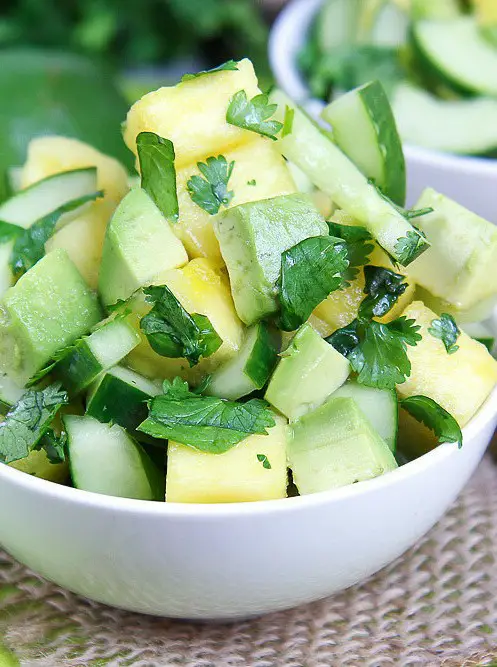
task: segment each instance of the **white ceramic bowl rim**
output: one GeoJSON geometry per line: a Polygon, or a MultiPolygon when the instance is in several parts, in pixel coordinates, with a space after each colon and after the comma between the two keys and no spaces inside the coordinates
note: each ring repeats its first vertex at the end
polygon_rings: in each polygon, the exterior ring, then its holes
{"type": "MultiPolygon", "coordinates": [[[[281,499],[241,503],[211,504],[159,502],[122,498],[85,491],[62,485],[35,477],[0,463],[0,480],[10,477],[20,486],[32,492],[39,492],[63,501],[99,507],[103,510],[144,514],[163,515],[170,518],[213,519],[225,516],[245,516],[257,514],[266,514],[307,509],[323,503],[342,500],[352,496],[373,492],[421,473],[431,466],[440,465],[443,472],[443,461],[458,454],[457,443],[443,443],[433,450],[391,472],[373,479],[331,490],[308,495],[281,499]]],[[[493,419],[497,409],[497,385],[463,431],[463,441],[471,443],[478,433],[493,419]]]]}
{"type": "MultiPolygon", "coordinates": [[[[269,43],[269,57],[271,66],[278,84],[289,96],[308,109],[308,104],[326,106],[323,101],[312,97],[307,82],[299,70],[296,63],[296,54],[303,43],[313,17],[324,0],[291,0],[283,9],[278,16],[271,31],[269,43]]],[[[489,158],[454,154],[407,144],[403,148],[410,157],[422,161],[431,161],[436,160],[441,168],[445,167],[453,171],[461,172],[497,174],[497,160],[489,158]]]]}

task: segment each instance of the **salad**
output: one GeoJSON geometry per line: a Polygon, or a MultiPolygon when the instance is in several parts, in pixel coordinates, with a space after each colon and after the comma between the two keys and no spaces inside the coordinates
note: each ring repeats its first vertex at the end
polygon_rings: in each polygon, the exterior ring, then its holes
{"type": "Polygon", "coordinates": [[[244,60],[183,77],[181,83],[147,94],[130,108],[123,130],[125,143],[135,155],[138,174],[130,178],[118,162],[82,142],[55,135],[32,140],[25,164],[10,170],[11,193],[0,205],[0,399],[4,416],[0,426],[0,460],[29,474],[97,493],[155,501],[204,503],[258,501],[327,490],[377,477],[447,441],[462,446],[461,429],[473,416],[497,383],[497,363],[490,354],[494,339],[484,323],[497,296],[497,228],[438,192],[426,190],[413,210],[404,209],[405,173],[402,148],[388,99],[376,80],[331,103],[324,116],[333,120],[334,133],[320,127],[279,90],[261,94],[251,61],[244,60]]]}
{"type": "Polygon", "coordinates": [[[492,0],[324,0],[311,28],[299,57],[299,64],[314,97],[328,101],[373,79],[379,79],[388,93],[401,137],[406,143],[458,154],[495,156],[497,147],[497,4],[492,0]]]}

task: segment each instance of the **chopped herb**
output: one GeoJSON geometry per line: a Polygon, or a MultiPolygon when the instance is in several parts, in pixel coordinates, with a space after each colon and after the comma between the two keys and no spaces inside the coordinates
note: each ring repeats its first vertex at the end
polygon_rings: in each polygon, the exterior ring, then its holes
{"type": "Polygon", "coordinates": [[[67,434],[63,432],[60,436],[57,436],[53,430],[49,429],[43,436],[34,449],[43,449],[45,452],[50,463],[55,464],[63,463],[66,459],[67,434]]]}
{"type": "Polygon", "coordinates": [[[251,186],[255,186],[256,184],[256,179],[252,179],[248,181],[247,180],[247,185],[251,186]]]}
{"type": "Polygon", "coordinates": [[[294,118],[295,113],[295,109],[287,105],[285,109],[284,121],[281,133],[281,136],[284,137],[292,133],[294,118]]]}
{"type": "Polygon", "coordinates": [[[141,186],[147,193],[165,217],[172,222],[177,222],[179,215],[179,210],[176,185],[175,154],[173,143],[168,139],[163,138],[152,132],[140,132],[136,138],[136,142],[141,174],[141,186]]]}
{"type": "Polygon", "coordinates": [[[162,356],[175,358],[184,356],[192,366],[196,365],[201,357],[207,357],[213,354],[222,344],[222,340],[213,327],[208,317],[198,314],[189,314],[183,307],[166,285],[144,288],[147,302],[153,304],[151,311],[141,319],[140,326],[153,350],[162,356]]]}
{"type": "Polygon", "coordinates": [[[403,209],[403,213],[408,220],[414,219],[428,214],[433,212],[434,208],[430,207],[419,209],[403,209]]]}
{"type": "Polygon", "coordinates": [[[263,464],[263,468],[267,469],[271,469],[272,467],[266,455],[264,454],[257,454],[257,460],[263,464]]]}
{"type": "Polygon", "coordinates": [[[208,157],[206,163],[198,162],[197,165],[204,178],[194,174],[187,183],[187,188],[192,200],[211,215],[218,214],[221,205],[228,206],[234,195],[233,191],[228,191],[228,182],[231,176],[234,166],[234,160],[228,164],[226,159],[222,154],[217,157],[208,157]]]}
{"type": "Polygon", "coordinates": [[[223,71],[238,71],[237,62],[233,60],[228,60],[228,61],[216,67],[209,70],[200,71],[196,73],[188,73],[183,75],[180,82],[181,83],[207,75],[223,71]]]}
{"type": "Polygon", "coordinates": [[[349,286],[351,282],[355,280],[359,272],[359,268],[368,263],[369,255],[373,252],[374,247],[370,233],[363,227],[359,226],[345,225],[330,221],[329,220],[328,225],[331,236],[343,239],[346,243],[349,266],[344,275],[343,287],[349,286]]]}
{"type": "Polygon", "coordinates": [[[324,300],[332,292],[341,287],[343,280],[343,275],[348,266],[347,251],[345,244],[341,239],[327,236],[318,236],[305,239],[291,248],[282,253],[281,272],[278,284],[281,313],[278,326],[285,331],[293,331],[306,321],[316,306],[324,300]]]}
{"type": "Polygon", "coordinates": [[[364,267],[365,283],[365,292],[368,296],[362,302],[359,309],[359,317],[363,319],[370,319],[373,317],[382,317],[390,311],[399,298],[405,291],[408,284],[404,282],[405,276],[384,268],[370,265],[364,267]]]}
{"type": "Polygon", "coordinates": [[[23,228],[17,225],[5,222],[0,220],[0,244],[6,243],[16,238],[25,231],[23,228]]]}
{"type": "Polygon", "coordinates": [[[169,439],[208,453],[218,454],[227,451],[251,434],[267,434],[267,428],[274,426],[274,417],[266,402],[259,399],[252,399],[244,403],[240,403],[209,396],[201,396],[189,391],[188,384],[180,378],[175,378],[173,382],[164,381],[164,394],[151,399],[149,406],[149,416],[137,429],[159,439],[169,439]]]}
{"type": "Polygon", "coordinates": [[[284,127],[281,122],[274,120],[269,120],[275,112],[277,108],[277,104],[269,104],[269,99],[267,94],[258,94],[249,101],[246,92],[240,89],[231,99],[227,110],[226,117],[227,122],[240,128],[248,130],[270,138],[276,140],[276,134],[284,127]]]}
{"type": "MultiPolygon", "coordinates": [[[[45,244],[55,231],[57,225],[63,215],[74,211],[87,203],[95,200],[103,195],[103,191],[99,191],[86,195],[82,196],[68,202],[36,221],[28,229],[21,229],[20,233],[16,234],[13,248],[10,260],[10,266],[15,276],[19,277],[37,263],[45,254],[45,244]]],[[[6,223],[2,223],[2,230],[6,231],[7,227],[3,227],[6,223]]]]}
{"type": "Polygon", "coordinates": [[[434,337],[441,340],[443,342],[448,354],[456,353],[459,347],[456,342],[460,334],[460,330],[457,325],[452,315],[446,313],[442,313],[439,319],[432,320],[431,325],[428,329],[428,332],[434,337]]]}
{"type": "Polygon", "coordinates": [[[448,442],[450,443],[457,442],[459,448],[462,447],[462,432],[455,418],[436,402],[427,396],[417,395],[400,400],[400,406],[418,421],[424,424],[433,431],[438,438],[440,443],[448,442]]]}
{"type": "Polygon", "coordinates": [[[51,422],[62,406],[68,403],[67,393],[61,389],[61,385],[57,383],[48,386],[41,390],[29,390],[24,393],[16,404],[10,409],[0,427],[0,460],[7,463],[25,458],[38,444],[48,430],[51,422]]]}

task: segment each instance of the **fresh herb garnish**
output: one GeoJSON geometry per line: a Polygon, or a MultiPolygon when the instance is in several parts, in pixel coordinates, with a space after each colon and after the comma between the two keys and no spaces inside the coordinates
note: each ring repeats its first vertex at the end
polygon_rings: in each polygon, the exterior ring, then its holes
{"type": "Polygon", "coordinates": [[[365,228],[360,226],[340,224],[329,220],[328,225],[329,231],[331,236],[343,239],[346,243],[349,266],[344,275],[344,280],[343,287],[349,286],[351,282],[355,280],[359,272],[359,268],[367,264],[370,255],[374,249],[371,235],[365,228]]]}
{"type": "Polygon", "coordinates": [[[364,267],[365,285],[365,292],[368,296],[362,302],[359,309],[359,317],[365,319],[370,319],[374,317],[382,317],[388,313],[399,298],[405,291],[408,285],[404,282],[405,276],[384,268],[370,265],[364,267]]]}
{"type": "Polygon", "coordinates": [[[216,454],[223,453],[251,434],[267,434],[267,428],[274,426],[275,422],[274,417],[266,402],[259,399],[252,399],[244,403],[240,403],[207,396],[201,396],[189,391],[188,384],[180,378],[175,378],[172,383],[166,380],[164,384],[164,394],[151,399],[148,417],[137,429],[159,439],[169,439],[189,446],[204,452],[216,454]]]}
{"type": "Polygon", "coordinates": [[[172,222],[177,222],[179,215],[179,210],[176,185],[175,154],[173,143],[168,139],[163,138],[152,132],[142,132],[137,135],[136,141],[141,177],[141,186],[147,193],[165,217],[172,222]]]}
{"type": "Polygon", "coordinates": [[[10,259],[10,266],[15,276],[19,277],[37,263],[45,254],[45,244],[55,231],[56,227],[62,216],[75,210],[87,203],[95,200],[103,195],[103,191],[99,191],[90,194],[81,196],[62,205],[58,208],[36,221],[28,229],[23,229],[16,235],[12,252],[10,259]]]}
{"type": "Polygon", "coordinates": [[[426,396],[416,395],[401,400],[399,405],[418,421],[424,424],[433,431],[438,438],[440,443],[448,442],[450,443],[457,442],[459,448],[462,447],[462,432],[455,418],[434,400],[426,396]]]}
{"type": "Polygon", "coordinates": [[[252,179],[248,181],[247,180],[247,185],[252,186],[256,186],[256,179],[252,179]]]}
{"type": "Polygon", "coordinates": [[[143,289],[147,302],[153,305],[149,313],[141,319],[140,326],[153,350],[162,356],[175,358],[184,356],[192,366],[196,365],[201,357],[208,357],[216,351],[223,342],[206,316],[198,314],[189,314],[183,307],[166,285],[161,286],[151,286],[143,289]]]}
{"type": "Polygon", "coordinates": [[[439,319],[432,320],[431,325],[428,329],[428,332],[434,337],[441,340],[443,342],[448,354],[456,353],[459,347],[456,342],[460,334],[460,330],[457,325],[452,315],[446,313],[442,313],[439,319]]]}
{"type": "Polygon", "coordinates": [[[0,244],[6,243],[16,238],[25,231],[24,228],[14,224],[3,221],[0,221],[0,244]]]}
{"type": "Polygon", "coordinates": [[[264,454],[257,454],[257,460],[262,463],[264,469],[271,469],[272,467],[266,455],[264,454]]]}
{"type": "Polygon", "coordinates": [[[234,160],[228,164],[226,159],[222,154],[217,157],[208,157],[205,163],[198,162],[197,165],[204,178],[195,174],[187,181],[187,188],[192,200],[211,215],[216,215],[219,211],[221,205],[228,206],[234,195],[233,191],[228,191],[228,182],[231,176],[234,166],[234,160]]]}
{"type": "Polygon", "coordinates": [[[246,92],[240,89],[231,99],[227,110],[226,117],[227,122],[240,128],[248,130],[270,138],[276,140],[276,134],[284,127],[281,122],[274,120],[269,120],[275,112],[277,108],[277,104],[269,104],[269,99],[267,94],[258,94],[249,101],[246,92]]]}
{"type": "Polygon", "coordinates": [[[282,130],[281,133],[281,137],[284,137],[292,133],[294,118],[295,113],[295,109],[287,105],[285,108],[285,112],[282,130]]]}
{"type": "Polygon", "coordinates": [[[238,66],[237,68],[238,63],[233,60],[228,60],[228,61],[214,68],[207,70],[200,71],[196,73],[188,73],[183,75],[180,81],[180,83],[218,72],[225,71],[238,71],[238,66]]]}
{"type": "Polygon", "coordinates": [[[417,231],[408,231],[405,237],[398,238],[394,248],[397,260],[401,265],[406,266],[416,259],[421,253],[425,251],[428,247],[427,241],[421,233],[417,231]]]}
{"type": "Polygon", "coordinates": [[[318,236],[305,239],[281,254],[281,272],[278,284],[281,313],[279,320],[279,327],[285,331],[293,331],[306,321],[316,306],[324,300],[332,292],[341,287],[343,280],[343,275],[348,266],[347,251],[345,244],[341,239],[327,236],[318,236]]]}
{"type": "Polygon", "coordinates": [[[50,463],[55,464],[63,463],[66,459],[67,434],[63,431],[58,437],[52,429],[49,429],[42,437],[34,449],[43,449],[45,452],[50,463]]]}
{"type": "Polygon", "coordinates": [[[29,390],[24,393],[16,404],[10,409],[0,427],[0,461],[8,463],[25,458],[39,443],[49,428],[51,422],[61,407],[69,402],[67,393],[61,389],[60,383],[55,383],[41,390],[29,390]]]}

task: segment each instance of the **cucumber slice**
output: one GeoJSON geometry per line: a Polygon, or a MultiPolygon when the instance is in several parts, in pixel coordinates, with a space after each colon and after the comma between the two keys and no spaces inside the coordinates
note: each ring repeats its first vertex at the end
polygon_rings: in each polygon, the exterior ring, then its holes
{"type": "Polygon", "coordinates": [[[321,10],[316,24],[317,30],[317,38],[318,44],[321,50],[326,53],[332,51],[337,47],[356,42],[357,28],[363,0],[328,0],[324,4],[321,10]]]}
{"type": "Polygon", "coordinates": [[[493,152],[497,147],[497,100],[482,98],[459,100],[443,100],[435,97],[424,90],[408,83],[403,83],[396,88],[392,98],[392,106],[400,134],[405,142],[437,150],[462,154],[483,154],[493,152]]]}
{"type": "Polygon", "coordinates": [[[14,283],[14,276],[11,269],[10,260],[14,244],[14,240],[8,241],[0,245],[0,298],[14,283]]]}
{"type": "Polygon", "coordinates": [[[495,344],[495,337],[492,332],[491,329],[481,322],[475,322],[469,323],[463,325],[464,332],[471,337],[481,343],[491,352],[495,344]]]}
{"type": "Polygon", "coordinates": [[[399,263],[405,266],[411,262],[430,246],[423,237],[395,207],[392,203],[385,199],[360,171],[316,124],[281,91],[273,90],[270,95],[270,101],[277,104],[278,108],[275,115],[279,121],[284,121],[286,106],[294,110],[292,132],[280,138],[274,143],[285,157],[299,166],[311,179],[317,187],[330,195],[334,203],[366,227],[384,249],[399,263]]]}
{"type": "Polygon", "coordinates": [[[377,12],[372,26],[367,36],[367,41],[372,44],[379,46],[390,47],[399,47],[407,42],[409,25],[409,19],[406,13],[390,2],[384,2],[377,12]]]}
{"type": "MultiPolygon", "coordinates": [[[[0,206],[0,220],[26,228],[30,227],[34,222],[68,202],[97,191],[97,171],[95,167],[89,167],[59,173],[48,177],[35,183],[27,188],[19,191],[0,206]]],[[[74,217],[74,211],[70,215],[74,217]]],[[[69,218],[69,214],[64,219],[69,218]]]]}
{"type": "Polygon", "coordinates": [[[63,419],[68,438],[68,449],[71,475],[74,486],[79,489],[107,495],[146,500],[164,500],[164,479],[163,472],[157,468],[143,448],[127,434],[125,430],[117,425],[110,426],[99,422],[91,416],[82,416],[66,415],[63,419]]]}
{"type": "Polygon", "coordinates": [[[25,388],[16,383],[8,374],[2,373],[0,376],[0,404],[2,404],[1,409],[6,411],[17,402],[25,391],[25,388]]]}
{"type": "Polygon", "coordinates": [[[492,96],[497,96],[497,51],[481,34],[475,19],[470,16],[463,16],[450,21],[420,21],[413,24],[412,34],[414,45],[420,55],[443,81],[454,88],[466,92],[492,96]]]}
{"type": "Polygon", "coordinates": [[[322,112],[322,118],[332,126],[334,140],[339,147],[362,172],[367,177],[373,179],[386,195],[401,207],[405,204],[406,180],[405,163],[402,145],[388,98],[380,82],[373,81],[342,96],[328,105],[322,112]]]}
{"type": "Polygon", "coordinates": [[[212,374],[211,381],[206,390],[206,394],[228,399],[235,400],[262,388],[266,383],[276,363],[279,349],[279,342],[264,322],[259,322],[248,329],[245,338],[238,355],[223,365],[212,374]]]}
{"type": "Polygon", "coordinates": [[[53,375],[61,380],[65,388],[72,394],[78,393],[87,387],[104,371],[117,364],[140,343],[140,336],[132,326],[124,319],[115,319],[105,324],[88,336],[82,338],[57,362],[52,370],[53,375]]]}
{"type": "Polygon", "coordinates": [[[100,377],[90,391],[88,397],[86,414],[95,418],[102,423],[116,423],[130,431],[134,431],[139,424],[146,419],[148,413],[146,401],[153,396],[159,394],[161,390],[159,386],[141,375],[123,366],[115,366],[100,377]]]}
{"type": "Polygon", "coordinates": [[[352,398],[367,418],[375,430],[388,445],[391,451],[395,453],[396,447],[398,424],[398,405],[397,396],[395,390],[373,388],[358,383],[354,381],[348,381],[332,394],[331,398],[352,398]]]}

